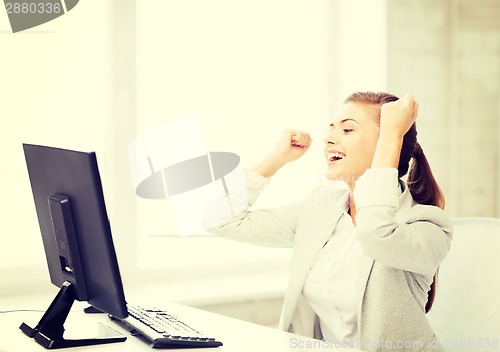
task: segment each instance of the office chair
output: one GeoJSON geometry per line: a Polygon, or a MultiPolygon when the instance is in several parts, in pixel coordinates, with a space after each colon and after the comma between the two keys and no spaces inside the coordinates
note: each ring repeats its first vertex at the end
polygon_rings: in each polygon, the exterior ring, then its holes
{"type": "Polygon", "coordinates": [[[433,307],[427,315],[430,323],[443,346],[448,351],[500,351],[500,219],[490,218],[471,217],[469,218],[452,218],[454,232],[449,253],[442,263],[439,272],[436,297],[433,307]]]}

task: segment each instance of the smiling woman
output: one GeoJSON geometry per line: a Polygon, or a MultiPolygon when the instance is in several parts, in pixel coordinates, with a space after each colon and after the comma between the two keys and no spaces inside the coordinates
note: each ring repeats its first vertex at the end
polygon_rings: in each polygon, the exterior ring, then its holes
{"type": "MultiPolygon", "coordinates": [[[[328,167],[326,175],[330,180],[341,181],[347,184],[348,190],[333,186],[318,187],[301,201],[261,210],[252,210],[251,206],[265,187],[264,178],[269,178],[284,166],[304,155],[309,148],[310,140],[306,132],[287,130],[275,149],[247,175],[248,203],[246,208],[234,212],[223,221],[214,222],[210,230],[217,234],[242,241],[253,243],[293,247],[291,270],[279,327],[287,331],[369,351],[377,351],[377,342],[416,344],[408,351],[427,350],[444,351],[430,328],[425,315],[432,306],[435,294],[436,273],[450,246],[452,231],[451,222],[442,208],[443,197],[416,139],[415,121],[419,105],[410,94],[401,99],[388,93],[361,92],[350,95],[335,116],[325,143],[324,153],[328,167]],[[425,199],[419,192],[421,188],[429,186],[435,192],[425,199]],[[407,184],[401,178],[409,171],[410,159],[408,155],[413,159],[407,184]]],[[[233,197],[229,194],[217,204],[232,203],[233,197]]]]}

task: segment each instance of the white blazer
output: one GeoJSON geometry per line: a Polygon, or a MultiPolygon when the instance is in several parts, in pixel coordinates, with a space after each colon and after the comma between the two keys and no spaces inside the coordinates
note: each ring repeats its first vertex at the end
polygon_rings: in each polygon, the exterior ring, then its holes
{"type": "MultiPolygon", "coordinates": [[[[448,252],[452,236],[452,227],[448,216],[438,207],[415,204],[406,185],[398,179],[396,169],[369,169],[357,180],[354,195],[357,209],[356,222],[356,235],[365,255],[360,259],[357,280],[357,296],[359,341],[355,347],[367,351],[381,351],[398,348],[408,351],[443,351],[425,316],[427,293],[437,268],[448,252]]],[[[304,201],[272,209],[249,211],[248,207],[252,205],[268,181],[261,176],[253,173],[247,173],[248,206],[240,213],[214,227],[210,227],[210,231],[238,240],[272,246],[294,246],[289,280],[279,325],[280,329],[309,337],[322,338],[319,326],[319,319],[302,294],[305,281],[319,253],[332,234],[342,213],[337,201],[347,191],[328,186],[320,187],[311,193],[304,201]]]]}

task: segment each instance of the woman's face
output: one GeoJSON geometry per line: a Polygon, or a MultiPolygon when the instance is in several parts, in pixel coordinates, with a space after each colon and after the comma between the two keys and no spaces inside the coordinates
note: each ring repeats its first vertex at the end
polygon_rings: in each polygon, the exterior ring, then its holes
{"type": "Polygon", "coordinates": [[[332,180],[342,180],[352,187],[355,180],[361,176],[371,165],[379,135],[379,126],[377,122],[379,111],[378,106],[352,102],[343,104],[330,125],[330,130],[325,140],[325,147],[324,152],[328,167],[326,177],[332,180]]]}

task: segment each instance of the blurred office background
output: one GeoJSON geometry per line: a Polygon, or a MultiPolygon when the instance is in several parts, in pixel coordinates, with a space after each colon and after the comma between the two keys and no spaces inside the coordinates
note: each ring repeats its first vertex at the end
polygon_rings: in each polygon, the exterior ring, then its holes
{"type": "Polygon", "coordinates": [[[137,198],[130,178],[127,150],[131,140],[166,121],[185,116],[198,117],[207,151],[231,151],[241,156],[243,165],[251,167],[273,148],[285,127],[308,130],[315,139],[311,151],[303,158],[279,172],[256,206],[265,207],[299,198],[322,181],[324,167],[321,149],[329,121],[344,98],[355,90],[389,91],[398,95],[413,92],[420,104],[418,123],[419,138],[447,200],[446,209],[451,216],[500,216],[500,0],[168,0],[82,0],[71,12],[40,27],[12,34],[6,14],[0,14],[0,96],[2,181],[0,267],[0,296],[40,291],[55,292],[49,281],[21,144],[32,143],[97,152],[111,225],[126,288],[148,288],[161,285],[158,295],[271,326],[277,321],[290,257],[290,250],[261,248],[207,236],[180,238],[175,233],[175,219],[168,201],[154,201],[137,198]]]}

